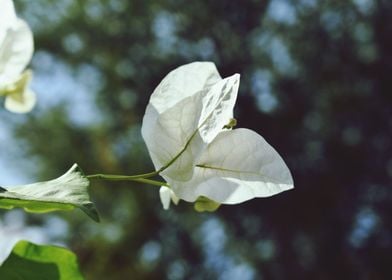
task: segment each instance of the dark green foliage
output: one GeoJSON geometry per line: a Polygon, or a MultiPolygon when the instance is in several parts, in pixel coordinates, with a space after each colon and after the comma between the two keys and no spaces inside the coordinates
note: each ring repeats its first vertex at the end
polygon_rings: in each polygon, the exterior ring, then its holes
{"type": "Polygon", "coordinates": [[[55,246],[43,245],[38,245],[25,241],[19,241],[15,246],[13,250],[5,262],[0,267],[0,278],[10,280],[31,280],[35,279],[50,280],[66,280],[70,279],[75,280],[84,280],[79,269],[76,256],[67,249],[55,246]]]}

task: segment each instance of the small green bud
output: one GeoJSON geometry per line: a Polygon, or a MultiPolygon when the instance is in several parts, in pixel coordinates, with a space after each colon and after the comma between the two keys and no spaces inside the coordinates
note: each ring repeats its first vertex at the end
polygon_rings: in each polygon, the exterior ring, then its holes
{"type": "Polygon", "coordinates": [[[235,118],[231,118],[228,123],[229,124],[224,125],[223,128],[224,129],[230,129],[234,128],[237,124],[237,120],[235,118]]]}
{"type": "Polygon", "coordinates": [[[199,196],[195,202],[194,207],[194,209],[198,212],[202,212],[206,211],[209,212],[213,212],[217,210],[219,207],[220,205],[221,204],[208,198],[204,196],[199,196]]]}

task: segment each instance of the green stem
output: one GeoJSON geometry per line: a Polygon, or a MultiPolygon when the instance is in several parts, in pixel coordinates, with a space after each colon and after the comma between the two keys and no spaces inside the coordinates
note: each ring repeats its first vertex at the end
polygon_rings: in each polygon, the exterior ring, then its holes
{"type": "MultiPolygon", "coordinates": [[[[188,141],[186,143],[183,149],[169,162],[158,170],[153,172],[142,174],[127,176],[129,175],[121,175],[103,174],[99,174],[87,175],[86,177],[89,179],[97,179],[112,180],[112,181],[119,180],[117,181],[123,180],[127,180],[143,182],[148,182],[146,181],[154,182],[153,185],[157,185],[157,181],[145,179],[148,178],[153,177],[157,175],[166,169],[172,164],[182,155],[189,145],[191,141],[196,134],[198,130],[196,130],[192,135],[188,141]]],[[[167,183],[163,183],[159,186],[165,185],[167,183]]]]}
{"type": "Polygon", "coordinates": [[[182,150],[171,160],[165,165],[158,170],[158,174],[165,170],[166,169],[176,161],[185,151],[188,147],[198,131],[198,128],[191,136],[187,142],[186,143],[182,150]]]}
{"type": "MultiPolygon", "coordinates": [[[[94,174],[96,175],[91,175],[85,176],[89,179],[101,179],[115,181],[134,181],[138,182],[145,183],[157,186],[167,186],[169,185],[165,182],[154,180],[149,179],[141,177],[140,178],[141,175],[130,176],[116,175],[98,174],[94,174]]],[[[149,174],[151,173],[146,173],[149,174]]]]}
{"type": "Polygon", "coordinates": [[[140,178],[136,178],[138,179],[132,179],[132,181],[141,182],[139,183],[144,183],[152,185],[161,187],[162,186],[170,187],[169,186],[166,182],[159,181],[148,179],[140,178]]]}
{"type": "Polygon", "coordinates": [[[116,180],[126,180],[143,179],[152,177],[158,175],[160,171],[155,171],[149,173],[134,175],[121,175],[103,174],[99,174],[87,175],[86,177],[89,179],[97,179],[116,180]]]}

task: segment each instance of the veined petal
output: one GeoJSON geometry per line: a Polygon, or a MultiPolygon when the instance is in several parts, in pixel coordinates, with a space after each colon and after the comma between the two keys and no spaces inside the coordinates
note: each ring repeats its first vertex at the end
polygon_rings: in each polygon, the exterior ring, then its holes
{"type": "Polygon", "coordinates": [[[202,147],[202,141],[197,133],[198,119],[202,110],[201,99],[201,95],[197,94],[186,98],[179,102],[178,105],[171,108],[159,115],[155,122],[151,122],[147,113],[143,119],[142,134],[152,160],[157,171],[158,170],[176,159],[169,168],[164,171],[163,175],[171,177],[175,176],[180,180],[184,180],[189,179],[192,175],[192,166],[195,157],[199,154],[202,147]]]}
{"type": "MultiPolygon", "coordinates": [[[[194,134],[197,129],[202,108],[202,100],[201,91],[209,88],[221,78],[214,64],[210,62],[196,62],[181,66],[170,72],[161,82],[157,87],[152,94],[143,119],[142,128],[142,135],[146,144],[155,167],[158,170],[167,164],[180,153],[183,148],[189,143],[194,134]]],[[[188,162],[193,162],[192,155],[183,155],[182,161],[188,165],[188,162]]],[[[189,170],[180,172],[188,179],[191,175],[189,170]]]]}
{"type": "MultiPolygon", "coordinates": [[[[158,170],[172,161],[189,144],[193,137],[198,137],[194,134],[197,129],[202,107],[202,99],[201,92],[221,79],[217,70],[214,64],[210,62],[195,62],[178,67],[169,73],[156,88],[151,96],[143,119],[142,130],[142,135],[147,147],[156,170],[158,170]]],[[[187,170],[181,170],[182,177],[189,179],[192,175],[191,163],[193,162],[193,153],[186,153],[178,161],[177,165],[188,166],[187,170]]],[[[194,147],[193,150],[197,153],[201,147],[194,147]]]]}
{"type": "Polygon", "coordinates": [[[194,165],[201,153],[212,139],[218,134],[233,115],[233,109],[237,96],[239,81],[239,74],[223,79],[217,79],[215,66],[211,63],[202,63],[198,62],[183,66],[171,72],[158,87],[151,98],[143,120],[142,133],[156,170],[171,164],[168,168],[162,172],[162,176],[182,181],[189,180],[192,176],[194,165]],[[196,85],[194,81],[204,86],[204,89],[196,85]],[[182,76],[185,80],[176,81],[182,76]],[[186,87],[189,83],[189,92],[186,91],[186,87]],[[197,71],[204,73],[200,76],[197,71]],[[192,81],[187,84],[183,81],[192,81]],[[202,66],[206,69],[202,72],[202,66]]]}
{"type": "Polygon", "coordinates": [[[246,129],[233,129],[235,130],[221,132],[208,147],[200,158],[191,180],[186,182],[172,181],[168,181],[173,190],[178,197],[187,201],[193,202],[200,196],[205,196],[217,202],[225,204],[236,204],[257,197],[268,197],[289,189],[293,188],[293,181],[289,169],[276,151],[259,135],[253,131],[246,129]]]}
{"type": "Polygon", "coordinates": [[[2,42],[0,46],[0,88],[4,87],[11,83],[15,82],[30,61],[33,53],[33,36],[31,31],[28,25],[21,19],[17,19],[16,23],[12,27],[8,29],[2,42]]]}

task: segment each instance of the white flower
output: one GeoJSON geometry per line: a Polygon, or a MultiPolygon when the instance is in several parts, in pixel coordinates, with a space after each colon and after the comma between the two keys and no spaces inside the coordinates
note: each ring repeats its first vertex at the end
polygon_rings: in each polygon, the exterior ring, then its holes
{"type": "Polygon", "coordinates": [[[26,22],[16,16],[12,0],[1,0],[0,19],[0,95],[5,96],[5,107],[10,111],[18,113],[24,113],[30,111],[36,103],[36,98],[34,93],[28,87],[31,76],[31,71],[24,71],[32,57],[33,51],[33,37],[30,29],[26,22]]]}
{"type": "MultiPolygon", "coordinates": [[[[193,203],[202,197],[223,204],[236,204],[257,197],[267,197],[289,189],[293,188],[293,182],[289,169],[276,151],[257,133],[248,129],[230,129],[234,125],[233,118],[233,109],[237,95],[239,83],[239,77],[238,73],[222,80],[213,62],[196,62],[179,67],[169,73],[157,87],[150,98],[143,121],[142,134],[155,167],[169,184],[173,196],[193,203]]],[[[170,202],[171,193],[160,196],[163,204],[167,209],[170,202]]]]}

